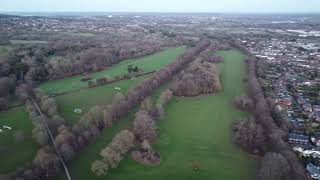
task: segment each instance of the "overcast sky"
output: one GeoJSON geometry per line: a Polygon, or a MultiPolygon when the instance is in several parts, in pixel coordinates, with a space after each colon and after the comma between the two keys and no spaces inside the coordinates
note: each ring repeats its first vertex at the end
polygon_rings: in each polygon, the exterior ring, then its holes
{"type": "Polygon", "coordinates": [[[66,12],[231,12],[235,13],[239,12],[246,13],[244,12],[255,13],[271,13],[310,12],[308,13],[320,12],[320,0],[0,0],[0,11],[3,12],[22,11],[43,12],[61,11],[66,12]]]}

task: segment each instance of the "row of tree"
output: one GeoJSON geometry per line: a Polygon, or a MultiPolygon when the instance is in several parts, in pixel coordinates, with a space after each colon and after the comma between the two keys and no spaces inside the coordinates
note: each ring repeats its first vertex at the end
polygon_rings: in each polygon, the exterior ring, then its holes
{"type": "Polygon", "coordinates": [[[258,172],[258,179],[263,180],[285,180],[283,179],[298,180],[307,179],[305,171],[299,162],[295,154],[290,147],[285,141],[286,136],[286,132],[281,129],[273,118],[272,116],[272,112],[265,97],[257,76],[256,58],[251,57],[247,60],[248,78],[248,85],[250,100],[248,97],[236,99],[236,104],[243,109],[250,110],[254,116],[245,120],[236,122],[233,127],[233,140],[244,149],[249,152],[258,154],[264,157],[259,163],[261,164],[258,172]]]}
{"type": "Polygon", "coordinates": [[[18,170],[17,177],[22,177],[28,180],[35,179],[47,179],[61,171],[61,158],[65,161],[71,160],[83,144],[84,146],[84,140],[75,136],[71,130],[65,125],[65,120],[58,114],[55,99],[47,95],[42,91],[38,89],[33,89],[29,84],[22,84],[16,88],[17,94],[26,104],[26,108],[32,121],[34,128],[32,132],[33,136],[41,147],[39,149],[31,165],[22,170],[18,170]],[[32,100],[36,102],[43,114],[42,117],[32,100]],[[54,139],[54,143],[50,140],[49,129],[54,139]]]}
{"type": "MultiPolygon", "coordinates": [[[[128,58],[134,58],[151,54],[157,52],[163,47],[161,43],[160,44],[148,41],[149,42],[142,43],[139,41],[133,41],[129,43],[120,43],[114,46],[106,47],[98,43],[88,44],[88,39],[79,45],[78,41],[72,39],[72,43],[63,41],[65,44],[60,43],[60,41],[54,43],[39,45],[35,44],[21,45],[14,46],[12,50],[0,63],[0,111],[8,108],[10,97],[14,94],[16,86],[22,83],[35,84],[48,80],[55,79],[59,79],[88,72],[98,71],[128,58]]],[[[100,80],[97,85],[102,82],[100,80]]]]}
{"type": "MultiPolygon", "coordinates": [[[[142,44],[138,42],[130,42],[130,46],[123,44],[119,45],[119,47],[90,47],[84,46],[77,50],[71,50],[67,47],[64,47],[60,50],[55,49],[55,45],[51,46],[43,45],[42,47],[38,45],[24,45],[16,46],[7,58],[7,63],[0,68],[0,74],[6,73],[9,69],[10,74],[14,74],[18,80],[25,80],[29,82],[40,82],[53,79],[59,79],[88,72],[97,71],[101,70],[106,67],[119,62],[125,59],[141,57],[147,55],[152,54],[160,50],[161,46],[150,42],[146,44],[142,44]],[[61,54],[61,51],[66,52],[61,54]]],[[[74,43],[71,47],[76,46],[74,43]]]]}
{"type": "Polygon", "coordinates": [[[85,131],[92,126],[95,126],[100,129],[107,127],[107,124],[111,124],[115,122],[128,113],[132,109],[141,103],[146,97],[150,96],[153,91],[154,90],[169,79],[182,68],[193,60],[194,60],[197,55],[207,47],[210,43],[207,39],[199,43],[196,47],[188,50],[182,55],[177,58],[178,59],[164,68],[154,73],[151,78],[147,79],[140,83],[136,86],[128,90],[127,97],[120,93],[116,94],[112,102],[108,107],[104,108],[100,107],[100,108],[95,107],[91,109],[88,113],[83,116],[80,120],[73,128],[76,133],[80,134],[85,131]]]}
{"type": "Polygon", "coordinates": [[[36,101],[40,108],[46,118],[46,120],[44,120],[33,103],[30,99],[26,99],[26,109],[29,114],[29,115],[34,127],[32,132],[33,136],[33,137],[39,145],[44,146],[48,144],[49,144],[50,139],[49,138],[48,129],[46,128],[49,128],[54,136],[59,133],[58,129],[60,126],[65,124],[65,120],[58,114],[57,110],[57,106],[54,98],[50,97],[47,95],[42,91],[38,89],[36,89],[32,92],[32,98],[36,101]]]}
{"type": "Polygon", "coordinates": [[[3,110],[7,109],[8,107],[10,97],[14,94],[16,86],[15,78],[13,77],[1,77],[0,75],[0,111],[3,110]]]}
{"type": "MultiPolygon", "coordinates": [[[[141,104],[140,110],[136,113],[133,125],[133,132],[126,130],[122,131],[115,136],[110,144],[100,152],[101,157],[102,155],[102,160],[97,160],[93,162],[91,168],[93,173],[99,176],[106,175],[109,168],[116,168],[121,160],[122,160],[124,155],[134,146],[135,142],[141,143],[144,151],[135,151],[133,153],[134,157],[140,157],[141,153],[142,152],[144,153],[144,157],[147,157],[154,160],[156,156],[159,160],[160,155],[152,150],[152,148],[148,142],[154,142],[156,135],[156,127],[154,117],[161,117],[154,114],[160,114],[154,112],[157,111],[157,107],[153,105],[153,103],[150,97],[147,97],[141,104]]],[[[165,90],[160,96],[158,100],[158,104],[162,106],[171,99],[173,93],[169,90],[165,90]]]]}
{"type": "Polygon", "coordinates": [[[201,53],[200,58],[201,58],[201,62],[207,61],[208,62],[215,63],[219,63],[223,61],[223,58],[221,56],[217,56],[213,54],[219,49],[224,49],[224,47],[220,44],[212,43],[205,51],[201,53]]]}
{"type": "Polygon", "coordinates": [[[98,78],[94,81],[92,80],[88,81],[88,87],[92,88],[95,87],[105,85],[111,83],[115,81],[114,78],[113,78],[109,76],[105,76],[105,77],[98,78]]]}
{"type": "MultiPolygon", "coordinates": [[[[102,129],[111,127],[113,123],[117,121],[138,105],[158,87],[169,79],[186,65],[192,61],[198,56],[200,52],[207,48],[211,43],[207,40],[203,40],[195,47],[188,50],[176,59],[175,61],[164,68],[154,73],[151,78],[147,79],[128,91],[127,97],[120,93],[117,93],[114,97],[110,105],[106,107],[96,106],[91,109],[85,114],[80,119],[71,129],[67,128],[58,128],[57,132],[55,135],[57,142],[59,137],[60,141],[66,139],[61,143],[57,143],[57,149],[66,161],[72,158],[74,153],[76,154],[76,152],[88,143],[92,142],[100,133],[102,129]]],[[[56,167],[50,167],[57,165],[53,163],[44,164],[46,165],[35,163],[39,161],[34,161],[31,167],[29,167],[22,172],[19,172],[17,176],[24,177],[26,172],[31,173],[36,177],[41,177],[42,179],[46,179],[51,176],[59,171],[48,172],[49,169],[60,169],[56,167]]],[[[47,147],[43,147],[38,152],[35,159],[41,159],[46,162],[47,154],[51,153],[52,157],[57,157],[57,152],[44,150],[47,147]],[[45,157],[41,155],[45,153],[45,157]]],[[[158,102],[166,102],[165,98],[158,102]]]]}
{"type": "Polygon", "coordinates": [[[175,96],[196,96],[201,94],[205,94],[212,93],[218,91],[222,89],[219,76],[219,73],[215,65],[215,64],[207,62],[201,62],[200,60],[191,64],[186,70],[182,71],[175,81],[174,82],[172,86],[172,90],[175,96]]]}
{"type": "Polygon", "coordinates": [[[150,97],[146,98],[141,104],[140,110],[137,112],[134,120],[133,129],[136,139],[140,143],[140,147],[131,154],[133,159],[143,164],[150,165],[156,165],[160,163],[161,159],[160,154],[154,150],[150,144],[156,140],[157,132],[156,121],[164,118],[164,105],[170,101],[173,95],[171,90],[167,89],[161,93],[155,104],[150,97]]]}
{"type": "Polygon", "coordinates": [[[92,163],[91,168],[92,172],[98,176],[106,175],[108,171],[108,169],[112,168],[116,168],[120,162],[123,158],[124,155],[134,146],[134,142],[135,138],[134,139],[134,134],[128,130],[124,130],[115,135],[115,136],[110,144],[100,152],[100,156],[102,157],[102,160],[97,160],[92,163]]]}

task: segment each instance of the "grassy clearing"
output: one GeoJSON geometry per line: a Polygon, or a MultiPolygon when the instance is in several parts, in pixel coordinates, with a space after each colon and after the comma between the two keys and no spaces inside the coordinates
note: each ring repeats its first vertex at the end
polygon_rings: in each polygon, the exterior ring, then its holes
{"type": "Polygon", "coordinates": [[[86,89],[56,97],[56,99],[59,109],[60,114],[71,123],[73,123],[78,120],[82,115],[95,105],[106,105],[111,103],[113,95],[121,91],[124,95],[130,87],[150,76],[146,75],[130,80],[125,80],[110,84],[90,89],[86,89]],[[74,108],[79,108],[84,111],[80,114],[74,113],[74,108]],[[122,90],[115,90],[114,87],[120,87],[122,90]]]}
{"type": "Polygon", "coordinates": [[[0,112],[0,128],[4,131],[0,135],[0,157],[1,161],[0,166],[0,174],[8,173],[16,170],[16,168],[24,166],[26,162],[30,162],[34,157],[39,146],[33,141],[32,137],[32,124],[24,107],[18,107],[8,111],[0,112]],[[18,131],[23,132],[25,139],[21,142],[16,142],[14,134],[18,131]],[[12,130],[5,130],[3,129],[3,125],[7,126],[12,127],[12,130]]]}
{"type": "Polygon", "coordinates": [[[32,40],[10,40],[10,43],[13,44],[45,44],[50,43],[48,41],[44,41],[32,40]]]}
{"type": "Polygon", "coordinates": [[[4,59],[6,58],[2,59],[1,57],[4,57],[8,56],[12,48],[8,46],[0,46],[0,62],[0,64],[2,60],[6,60],[4,59]]]}
{"type": "MultiPolygon", "coordinates": [[[[112,179],[113,180],[137,180],[142,178],[155,180],[200,179],[246,180],[253,179],[255,162],[230,142],[230,126],[233,121],[240,117],[247,116],[247,114],[236,110],[231,103],[234,97],[245,93],[245,88],[243,82],[245,74],[244,56],[239,51],[222,51],[218,53],[225,58],[225,62],[220,64],[219,68],[222,74],[222,82],[224,90],[218,94],[201,96],[190,98],[179,98],[175,97],[166,107],[166,115],[165,119],[158,123],[159,133],[158,141],[153,146],[161,153],[162,161],[160,166],[152,167],[143,166],[134,161],[129,157],[123,160],[118,168],[110,170],[108,176],[98,177],[94,176],[90,169],[91,163],[95,160],[100,158],[99,155],[100,150],[107,145],[118,130],[131,127],[133,117],[130,115],[113,129],[107,129],[97,141],[89,146],[70,164],[71,174],[78,180],[112,179]],[[197,162],[201,165],[200,170],[196,172],[192,170],[191,162],[197,162]]],[[[157,96],[158,92],[154,94],[157,96]]]]}
{"type": "Polygon", "coordinates": [[[74,32],[62,32],[61,34],[65,35],[74,36],[89,37],[95,37],[96,35],[92,33],[88,33],[74,32]]]}
{"type": "MultiPolygon", "coordinates": [[[[163,67],[171,62],[176,59],[176,57],[185,51],[185,47],[178,47],[174,48],[167,49],[158,53],[140,58],[128,60],[123,61],[103,71],[92,73],[90,77],[95,78],[102,77],[107,75],[113,77],[127,73],[127,64],[133,64],[138,66],[146,72],[159,69],[163,67]]],[[[75,76],[59,80],[51,81],[41,84],[39,87],[49,93],[59,93],[74,90],[80,89],[84,87],[87,87],[87,83],[81,81],[81,76],[75,76]]]]}

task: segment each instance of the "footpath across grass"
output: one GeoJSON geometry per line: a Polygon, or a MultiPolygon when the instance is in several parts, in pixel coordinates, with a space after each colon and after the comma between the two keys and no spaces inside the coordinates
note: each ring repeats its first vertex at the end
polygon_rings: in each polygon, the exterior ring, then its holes
{"type": "Polygon", "coordinates": [[[0,132],[0,174],[4,174],[8,173],[13,172],[19,167],[23,167],[27,162],[31,162],[37,152],[38,146],[32,138],[32,127],[33,129],[32,123],[28,116],[28,114],[23,106],[21,107],[14,108],[7,111],[0,112],[0,129],[2,129],[2,132],[0,132]],[[22,133],[24,138],[23,140],[19,141],[16,140],[15,135],[17,133],[22,133]],[[11,130],[4,128],[4,126],[9,126],[7,127],[13,128],[11,130]]]}
{"type": "Polygon", "coordinates": [[[241,52],[234,50],[228,51],[221,51],[217,53],[224,57],[225,61],[219,65],[222,79],[223,91],[216,94],[188,98],[174,97],[172,101],[166,106],[166,115],[164,119],[157,123],[159,129],[157,142],[153,145],[156,150],[160,152],[162,161],[159,166],[151,167],[145,166],[133,161],[129,155],[120,164],[118,168],[110,170],[108,175],[100,177],[96,177],[91,171],[91,165],[93,161],[97,159],[102,148],[108,144],[116,132],[122,129],[131,127],[133,118],[132,114],[118,124],[114,128],[105,130],[102,135],[98,140],[85,148],[69,166],[71,171],[72,176],[78,180],[101,180],[105,179],[120,180],[137,180],[141,179],[154,180],[176,180],[180,179],[193,180],[248,180],[253,179],[255,168],[255,161],[231,143],[230,130],[231,123],[235,120],[248,115],[235,109],[232,104],[232,101],[235,96],[246,94],[245,86],[243,80],[245,77],[245,65],[244,60],[245,56],[241,52]],[[200,165],[199,171],[193,171],[192,166],[193,161],[200,165]]]}
{"type": "MultiPolygon", "coordinates": [[[[90,74],[91,77],[95,79],[101,77],[103,77],[107,75],[113,77],[127,73],[127,68],[128,64],[132,64],[137,66],[146,72],[150,72],[151,71],[160,69],[173,61],[181,54],[185,51],[186,47],[178,47],[174,48],[169,48],[155,54],[147,56],[140,58],[121,61],[121,62],[110,67],[103,71],[97,72],[90,74]]],[[[39,87],[48,93],[61,93],[80,89],[88,86],[86,82],[81,82],[81,75],[75,76],[59,80],[50,81],[43,83],[39,87]]]]}

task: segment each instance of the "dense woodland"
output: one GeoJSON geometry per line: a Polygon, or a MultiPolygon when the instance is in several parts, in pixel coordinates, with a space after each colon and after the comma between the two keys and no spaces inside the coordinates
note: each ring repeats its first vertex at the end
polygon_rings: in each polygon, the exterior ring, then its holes
{"type": "Polygon", "coordinates": [[[203,62],[197,61],[193,63],[192,63],[187,69],[180,73],[180,74],[175,81],[172,87],[172,90],[175,96],[196,96],[202,94],[207,94],[219,91],[222,89],[220,82],[219,73],[215,65],[211,63],[207,62],[203,62]]]}
{"type": "Polygon", "coordinates": [[[200,54],[196,61],[193,62],[175,77],[172,85],[171,86],[172,93],[176,96],[196,96],[202,94],[207,94],[217,92],[222,90],[220,79],[220,75],[218,70],[215,64],[222,62],[222,58],[214,55],[217,49],[222,48],[226,48],[220,45],[222,44],[217,45],[216,43],[212,43],[209,47],[200,54]]]}

